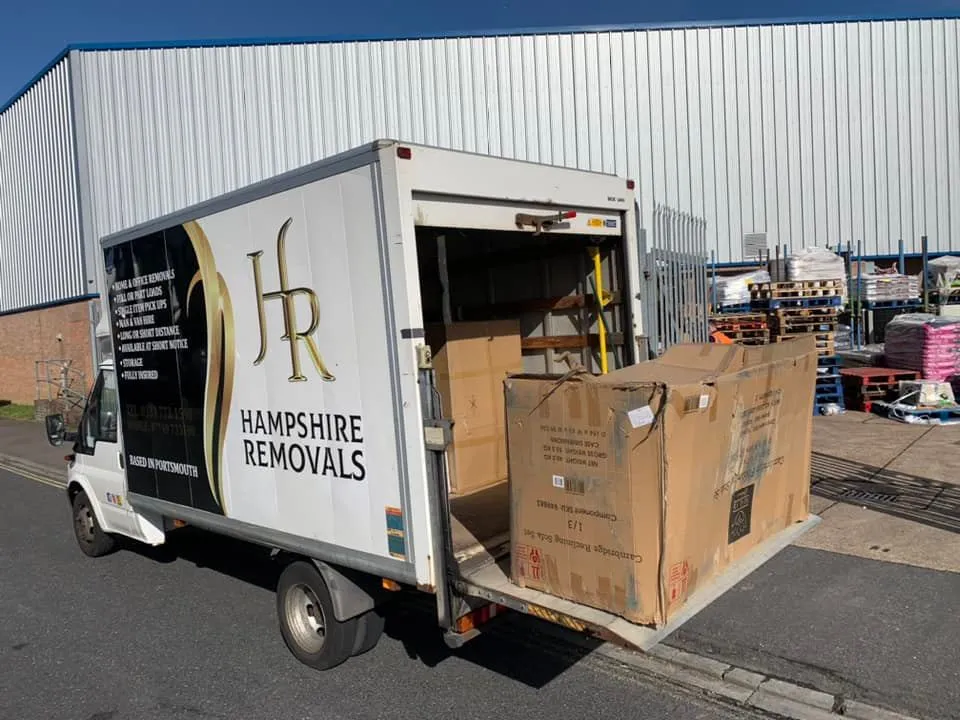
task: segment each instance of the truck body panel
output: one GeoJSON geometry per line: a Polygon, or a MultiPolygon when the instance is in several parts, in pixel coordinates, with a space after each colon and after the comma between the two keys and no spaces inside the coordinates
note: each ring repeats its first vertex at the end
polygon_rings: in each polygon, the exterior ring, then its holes
{"type": "MultiPolygon", "coordinates": [[[[358,563],[389,577],[414,579],[412,545],[403,532],[410,510],[397,356],[400,329],[389,282],[391,269],[383,223],[376,155],[370,152],[367,163],[307,183],[127,238],[104,243],[129,492],[135,502],[148,498],[217,517],[208,521],[244,534],[243,528],[302,538],[308,546],[348,548],[358,563]]],[[[415,378],[407,374],[410,393],[416,394],[415,378]]]]}
{"type": "MultiPolygon", "coordinates": [[[[429,227],[462,228],[524,236],[546,234],[623,238],[626,278],[638,280],[634,198],[622,178],[418,146],[380,141],[104,239],[103,244],[112,342],[120,395],[125,492],[132,506],[143,513],[172,517],[225,534],[285,549],[433,590],[445,579],[449,539],[436,519],[445,507],[424,443],[424,423],[418,375],[418,347],[423,346],[424,324],[417,250],[419,230],[429,227]]],[[[640,333],[638,293],[624,293],[630,334],[640,333]]]]}

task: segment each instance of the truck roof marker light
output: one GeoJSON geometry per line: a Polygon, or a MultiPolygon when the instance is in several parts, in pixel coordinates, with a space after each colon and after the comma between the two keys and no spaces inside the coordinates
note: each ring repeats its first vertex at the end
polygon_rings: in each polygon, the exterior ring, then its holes
{"type": "Polygon", "coordinates": [[[627,189],[632,190],[636,189],[635,188],[635,181],[632,179],[627,179],[626,181],[626,185],[627,189]]]}
{"type": "Polygon", "coordinates": [[[397,146],[397,156],[401,159],[406,159],[408,160],[412,158],[412,151],[409,147],[401,146],[397,146]]]}

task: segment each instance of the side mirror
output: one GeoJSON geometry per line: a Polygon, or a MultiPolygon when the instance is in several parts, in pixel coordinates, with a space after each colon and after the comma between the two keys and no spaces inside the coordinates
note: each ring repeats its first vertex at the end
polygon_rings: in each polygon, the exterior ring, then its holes
{"type": "Polygon", "coordinates": [[[49,443],[54,446],[58,446],[62,445],[66,435],[64,418],[62,414],[53,414],[45,417],[45,423],[47,438],[49,443]]]}

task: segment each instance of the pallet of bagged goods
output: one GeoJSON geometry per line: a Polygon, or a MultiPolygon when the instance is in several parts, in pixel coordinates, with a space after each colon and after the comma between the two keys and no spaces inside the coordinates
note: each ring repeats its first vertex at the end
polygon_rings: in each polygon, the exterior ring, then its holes
{"type": "Polygon", "coordinates": [[[770,281],[770,275],[765,269],[732,276],[715,276],[713,280],[715,289],[715,306],[711,310],[716,314],[735,314],[750,313],[751,296],[749,287],[751,283],[761,283],[770,281]]]}

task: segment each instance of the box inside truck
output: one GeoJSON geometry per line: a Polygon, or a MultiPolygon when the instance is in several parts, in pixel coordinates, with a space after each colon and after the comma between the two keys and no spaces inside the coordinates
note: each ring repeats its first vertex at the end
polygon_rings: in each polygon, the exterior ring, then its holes
{"type": "Polygon", "coordinates": [[[605,236],[560,233],[417,226],[417,249],[426,340],[433,353],[436,380],[445,419],[453,420],[453,441],[447,452],[448,490],[450,499],[453,552],[464,576],[490,565],[509,552],[510,501],[507,481],[506,436],[503,382],[507,375],[521,372],[562,374],[581,366],[594,373],[620,368],[633,361],[628,300],[622,292],[625,258],[621,235],[611,235],[607,225],[605,236]]]}

